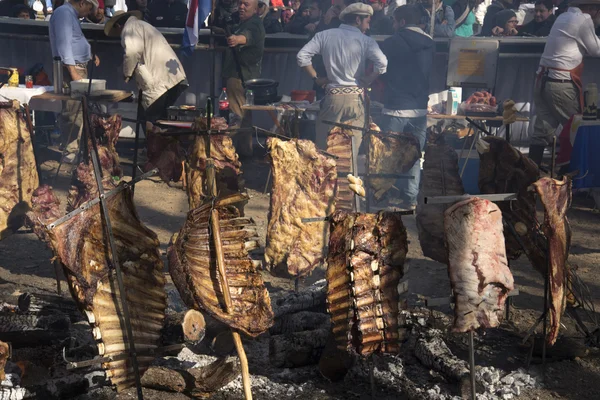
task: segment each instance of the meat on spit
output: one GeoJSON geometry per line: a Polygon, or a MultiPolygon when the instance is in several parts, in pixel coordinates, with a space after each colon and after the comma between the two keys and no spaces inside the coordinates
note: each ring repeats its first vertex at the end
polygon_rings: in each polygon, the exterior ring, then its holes
{"type": "Polygon", "coordinates": [[[269,296],[258,269],[260,262],[253,261],[249,256],[248,252],[258,247],[257,235],[253,220],[241,216],[238,208],[233,205],[245,202],[246,195],[234,194],[202,205],[188,213],[187,220],[178,234],[173,237],[168,249],[169,271],[176,287],[186,305],[191,308],[204,310],[215,318],[231,327],[254,337],[266,331],[273,323],[273,315],[269,296]],[[220,223],[220,233],[228,283],[233,306],[233,313],[227,311],[223,294],[220,275],[218,271],[214,244],[211,240],[211,230],[210,217],[213,206],[218,212],[220,223]]]}
{"type": "Polygon", "coordinates": [[[26,122],[19,109],[19,104],[16,100],[10,102],[0,102],[0,240],[16,231],[23,225],[26,212],[31,208],[30,199],[35,188],[40,184],[31,139],[31,133],[26,122]]]}
{"type": "Polygon", "coordinates": [[[514,287],[513,277],[508,267],[503,234],[502,216],[498,206],[487,200],[475,197],[455,203],[445,211],[444,221],[448,253],[448,271],[455,300],[453,332],[466,332],[482,327],[487,328],[499,326],[503,314],[505,301],[509,293],[514,287]]]}
{"type": "Polygon", "coordinates": [[[550,321],[550,328],[547,334],[546,340],[549,345],[553,345],[557,340],[560,327],[560,320],[566,305],[567,282],[569,273],[567,262],[571,239],[570,225],[566,215],[571,203],[571,193],[572,182],[570,178],[566,177],[561,181],[545,177],[532,184],[544,207],[545,212],[543,230],[548,242],[548,258],[550,270],[548,276],[550,295],[549,313],[550,321]]]}
{"type": "Polygon", "coordinates": [[[329,216],[334,211],[335,189],[337,180],[336,161],[320,153],[313,142],[308,140],[297,140],[285,141],[275,138],[268,138],[267,143],[272,164],[273,178],[266,240],[265,259],[270,269],[277,269],[283,265],[291,276],[304,276],[308,274],[324,260],[328,229],[326,221],[302,222],[302,218],[316,218],[329,216]]]}
{"type": "MultiPolygon", "coordinates": [[[[223,197],[232,194],[242,192],[244,185],[241,177],[242,171],[238,155],[230,137],[224,134],[210,134],[210,157],[214,162],[218,195],[223,197]]],[[[202,136],[196,136],[189,158],[189,165],[187,173],[188,195],[190,210],[197,208],[209,197],[206,187],[207,173],[206,175],[207,159],[206,138],[202,136]]],[[[216,130],[222,130],[227,129],[227,124],[224,118],[212,118],[211,129],[216,130]]],[[[194,122],[193,129],[207,130],[207,118],[199,118],[194,122]]]]}
{"type": "Polygon", "coordinates": [[[343,211],[336,211],[331,218],[331,223],[326,277],[328,282],[327,295],[328,311],[331,315],[332,331],[336,346],[341,350],[351,350],[365,356],[374,352],[393,353],[397,352],[400,346],[398,314],[400,297],[398,291],[398,285],[404,273],[403,267],[407,252],[407,234],[399,213],[381,211],[377,214],[350,213],[343,211]]]}
{"type": "MultiPolygon", "coordinates": [[[[114,266],[108,244],[108,238],[99,203],[52,228],[48,225],[60,215],[59,203],[49,187],[43,185],[34,191],[33,208],[28,217],[41,239],[46,241],[63,267],[71,294],[78,306],[87,316],[101,356],[107,357],[125,353],[130,348],[114,266]]],[[[107,206],[123,278],[126,295],[139,367],[141,375],[148,367],[155,357],[142,353],[159,347],[166,307],[165,280],[157,235],[142,224],[136,211],[130,189],[125,189],[106,199],[107,206]]],[[[114,117],[108,119],[92,116],[92,126],[100,142],[99,152],[105,190],[116,188],[115,177],[119,177],[121,171],[114,145],[118,136],[120,118],[114,117]]],[[[91,163],[83,161],[76,169],[69,197],[69,208],[75,208],[98,196],[91,163]]],[[[135,385],[135,377],[130,359],[102,363],[111,382],[119,391],[135,385]]]]}

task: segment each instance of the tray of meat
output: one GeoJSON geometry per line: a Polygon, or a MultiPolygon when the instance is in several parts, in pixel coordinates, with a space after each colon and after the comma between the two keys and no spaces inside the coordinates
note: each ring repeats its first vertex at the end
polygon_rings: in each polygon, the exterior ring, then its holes
{"type": "Polygon", "coordinates": [[[460,105],[459,109],[462,114],[468,116],[483,116],[492,117],[497,116],[497,102],[495,97],[491,95],[491,93],[484,91],[476,91],[469,98],[460,105]]]}

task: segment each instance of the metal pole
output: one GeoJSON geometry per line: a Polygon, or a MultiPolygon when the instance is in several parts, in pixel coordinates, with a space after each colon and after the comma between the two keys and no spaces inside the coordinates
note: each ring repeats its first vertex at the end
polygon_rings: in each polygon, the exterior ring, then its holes
{"type": "Polygon", "coordinates": [[[471,400],[476,400],[476,391],[475,368],[474,345],[474,334],[473,330],[469,330],[469,355],[470,373],[471,395],[471,400]]]}
{"type": "MultiPolygon", "coordinates": [[[[141,101],[143,93],[141,89],[138,93],[138,101],[136,121],[135,134],[134,154],[133,158],[133,162],[132,181],[135,180],[137,173],[138,161],[139,139],[141,120],[140,122],[140,117],[144,114],[141,101]]],[[[135,186],[132,186],[131,191],[132,189],[132,197],[134,196],[135,186]]]]}
{"type": "Polygon", "coordinates": [[[95,178],[99,192],[102,215],[104,220],[109,243],[113,267],[115,268],[123,313],[129,344],[129,351],[134,372],[138,399],[143,400],[143,395],[135,345],[126,295],[126,291],[124,286],[122,273],[118,257],[117,249],[115,243],[108,209],[104,195],[104,190],[102,182],[102,171],[100,166],[98,150],[95,134],[91,131],[87,103],[87,97],[82,97],[82,106],[84,130],[92,143],[91,155],[95,178]]]}

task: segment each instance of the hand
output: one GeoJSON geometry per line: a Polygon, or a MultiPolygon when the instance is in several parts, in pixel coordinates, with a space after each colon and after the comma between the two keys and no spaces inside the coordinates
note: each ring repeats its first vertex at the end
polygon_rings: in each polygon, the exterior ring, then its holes
{"type": "Polygon", "coordinates": [[[94,63],[97,68],[100,64],[100,60],[98,56],[96,55],[94,55],[94,63]]]}
{"type": "Polygon", "coordinates": [[[514,36],[518,35],[518,32],[516,28],[511,28],[510,32],[509,30],[508,36],[514,36]]]}
{"type": "Polygon", "coordinates": [[[340,10],[338,6],[333,6],[329,8],[324,17],[324,22],[325,24],[329,24],[333,18],[337,18],[340,14],[340,10]]]}
{"type": "Polygon", "coordinates": [[[326,86],[330,81],[325,77],[320,77],[322,78],[317,78],[315,82],[317,86],[322,88],[326,86]]]}
{"type": "Polygon", "coordinates": [[[311,32],[311,33],[315,31],[317,27],[317,25],[313,23],[308,23],[304,28],[306,31],[311,32]]]}
{"type": "Polygon", "coordinates": [[[71,71],[71,80],[74,81],[78,81],[84,78],[78,73],[73,71],[71,71]]]}
{"type": "Polygon", "coordinates": [[[441,25],[447,25],[448,23],[448,21],[447,20],[443,20],[441,23],[441,25]]]}
{"type": "Polygon", "coordinates": [[[499,36],[503,35],[504,31],[504,29],[500,27],[497,26],[492,29],[492,35],[495,36],[499,36]]]}
{"type": "Polygon", "coordinates": [[[234,47],[242,43],[239,36],[237,35],[232,35],[226,39],[229,47],[234,47]]]}

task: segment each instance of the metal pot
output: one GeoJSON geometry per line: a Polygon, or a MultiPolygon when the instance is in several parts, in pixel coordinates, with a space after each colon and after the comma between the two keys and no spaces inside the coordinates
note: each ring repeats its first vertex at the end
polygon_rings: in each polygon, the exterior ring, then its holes
{"type": "Polygon", "coordinates": [[[245,81],[246,89],[253,91],[255,99],[269,99],[277,97],[277,88],[279,84],[277,81],[270,79],[254,79],[245,81]]]}

